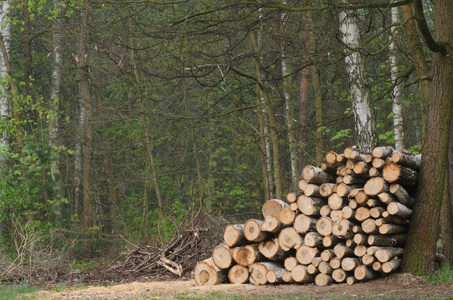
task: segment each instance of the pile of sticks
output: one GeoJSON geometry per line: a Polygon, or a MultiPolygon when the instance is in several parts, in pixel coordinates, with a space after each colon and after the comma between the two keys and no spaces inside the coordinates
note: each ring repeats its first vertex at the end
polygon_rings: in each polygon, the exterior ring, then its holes
{"type": "Polygon", "coordinates": [[[406,150],[396,151],[391,147],[377,147],[370,153],[363,153],[357,148],[345,148],[343,155],[332,152],[326,154],[326,162],[321,167],[307,166],[302,171],[303,180],[299,182],[300,192],[287,194],[287,202],[275,199],[266,202],[262,208],[264,220],[250,219],[245,224],[235,225],[227,225],[224,234],[224,244],[218,246],[214,249],[210,258],[196,265],[194,271],[195,282],[199,285],[209,285],[228,282],[235,283],[250,283],[258,285],[269,283],[313,283],[322,287],[335,282],[353,284],[359,281],[365,281],[389,274],[398,269],[406,240],[410,217],[411,216],[421,157],[406,150]]]}

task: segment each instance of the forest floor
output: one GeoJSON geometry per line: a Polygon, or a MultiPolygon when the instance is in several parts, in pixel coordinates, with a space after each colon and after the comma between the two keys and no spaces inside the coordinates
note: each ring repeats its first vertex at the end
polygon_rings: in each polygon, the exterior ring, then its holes
{"type": "Polygon", "coordinates": [[[226,284],[198,287],[192,278],[183,278],[179,280],[161,277],[157,278],[141,278],[140,281],[121,283],[110,282],[100,286],[98,281],[95,286],[88,284],[67,286],[45,290],[26,295],[36,299],[453,299],[453,284],[434,284],[428,281],[423,277],[417,277],[406,274],[397,274],[389,277],[352,285],[342,284],[333,284],[322,288],[313,284],[298,285],[294,284],[269,285],[265,286],[256,286],[249,284],[240,285],[226,284]]]}

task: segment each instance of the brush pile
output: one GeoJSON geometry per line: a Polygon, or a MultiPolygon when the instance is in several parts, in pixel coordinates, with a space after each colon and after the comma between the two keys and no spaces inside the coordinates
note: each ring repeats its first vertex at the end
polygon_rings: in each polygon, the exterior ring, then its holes
{"type": "Polygon", "coordinates": [[[262,285],[269,283],[314,283],[323,286],[333,283],[353,283],[370,280],[393,273],[398,269],[406,240],[420,166],[421,155],[414,155],[406,150],[395,151],[392,147],[376,147],[370,155],[355,148],[345,148],[343,155],[332,152],[325,154],[326,162],[319,167],[307,166],[302,170],[302,179],[299,183],[300,192],[288,193],[286,202],[278,199],[269,200],[262,206],[263,220],[250,219],[244,224],[227,225],[224,234],[224,244],[218,246],[214,249],[210,258],[197,264],[194,271],[195,282],[199,285],[210,285],[222,283],[248,283],[262,285]]]}

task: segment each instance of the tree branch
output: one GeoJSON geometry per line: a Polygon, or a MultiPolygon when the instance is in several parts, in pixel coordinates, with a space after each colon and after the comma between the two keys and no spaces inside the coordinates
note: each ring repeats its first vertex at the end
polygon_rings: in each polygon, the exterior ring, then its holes
{"type": "Polygon", "coordinates": [[[413,3],[414,17],[417,22],[418,27],[428,48],[432,51],[435,52],[439,52],[443,54],[446,54],[446,49],[445,45],[436,42],[433,37],[429,29],[423,12],[423,8],[421,0],[414,0],[413,3]]]}

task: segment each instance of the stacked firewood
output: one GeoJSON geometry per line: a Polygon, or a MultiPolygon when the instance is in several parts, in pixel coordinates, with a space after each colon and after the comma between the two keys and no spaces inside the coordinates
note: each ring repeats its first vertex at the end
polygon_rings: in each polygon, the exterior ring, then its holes
{"type": "Polygon", "coordinates": [[[346,148],[343,154],[329,152],[326,156],[326,162],[321,167],[307,166],[302,171],[303,180],[299,182],[300,192],[287,194],[287,202],[275,199],[266,202],[262,208],[264,220],[252,219],[241,225],[227,225],[224,234],[224,244],[218,246],[213,250],[211,258],[197,264],[194,271],[195,282],[199,285],[226,283],[250,283],[260,285],[268,283],[314,283],[321,286],[336,282],[352,284],[359,281],[366,281],[392,273],[399,267],[407,235],[409,220],[411,216],[421,157],[406,150],[396,151],[391,147],[376,147],[371,154],[363,153],[357,148],[346,148]]]}

